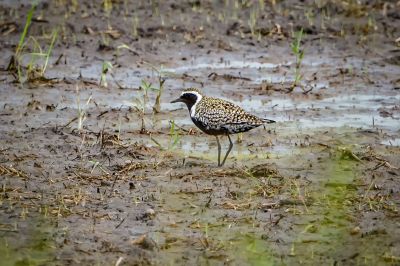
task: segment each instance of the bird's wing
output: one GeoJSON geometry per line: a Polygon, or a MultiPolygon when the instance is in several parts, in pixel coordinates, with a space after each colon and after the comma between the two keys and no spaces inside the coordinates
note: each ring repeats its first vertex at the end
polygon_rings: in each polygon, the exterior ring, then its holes
{"type": "Polygon", "coordinates": [[[260,118],[250,113],[249,113],[239,106],[233,103],[224,100],[218,99],[222,105],[224,113],[232,113],[235,115],[235,120],[231,120],[226,124],[238,124],[236,125],[245,124],[249,124],[260,125],[266,123],[275,123],[276,121],[269,119],[264,118],[260,118]]]}
{"type": "Polygon", "coordinates": [[[220,119],[220,122],[224,122],[227,124],[239,124],[252,123],[261,124],[262,120],[256,116],[249,113],[239,106],[233,103],[220,99],[214,98],[210,98],[209,103],[213,105],[214,108],[209,108],[214,110],[214,115],[220,119]],[[219,108],[215,108],[216,105],[219,108]]]}

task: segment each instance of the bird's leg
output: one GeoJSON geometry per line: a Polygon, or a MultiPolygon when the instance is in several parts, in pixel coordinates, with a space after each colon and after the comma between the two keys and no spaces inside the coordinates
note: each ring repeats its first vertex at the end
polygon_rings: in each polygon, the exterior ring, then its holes
{"type": "Polygon", "coordinates": [[[220,162],[221,148],[221,147],[218,136],[215,136],[217,141],[218,149],[218,166],[221,166],[220,162]]]}
{"type": "Polygon", "coordinates": [[[221,165],[219,166],[223,166],[233,146],[233,144],[229,134],[227,135],[230,143],[228,150],[225,156],[221,165]]]}

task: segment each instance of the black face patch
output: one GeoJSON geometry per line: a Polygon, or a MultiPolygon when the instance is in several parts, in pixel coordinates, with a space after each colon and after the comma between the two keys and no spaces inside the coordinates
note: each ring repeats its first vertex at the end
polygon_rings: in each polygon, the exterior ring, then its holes
{"type": "Polygon", "coordinates": [[[196,103],[197,99],[198,96],[196,94],[189,92],[184,92],[180,97],[180,98],[187,106],[189,110],[190,111],[193,105],[196,103]]]}
{"type": "Polygon", "coordinates": [[[185,101],[185,103],[193,105],[195,103],[197,99],[197,95],[193,93],[188,92],[183,94],[180,97],[181,99],[185,101]]]}

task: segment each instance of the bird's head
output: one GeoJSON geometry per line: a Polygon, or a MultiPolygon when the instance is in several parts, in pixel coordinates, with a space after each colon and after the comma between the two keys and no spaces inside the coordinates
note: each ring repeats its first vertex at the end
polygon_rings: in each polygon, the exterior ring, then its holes
{"type": "Polygon", "coordinates": [[[180,96],[180,97],[175,100],[171,101],[171,103],[182,102],[186,104],[189,110],[191,110],[191,107],[197,103],[201,100],[203,96],[199,89],[193,88],[189,88],[184,90],[183,90],[180,96]]]}

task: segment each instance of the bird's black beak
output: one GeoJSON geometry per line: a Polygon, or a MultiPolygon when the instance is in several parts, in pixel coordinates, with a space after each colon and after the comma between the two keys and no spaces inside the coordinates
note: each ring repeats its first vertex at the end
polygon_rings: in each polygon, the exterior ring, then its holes
{"type": "Polygon", "coordinates": [[[179,99],[176,99],[170,102],[171,103],[183,102],[181,98],[177,98],[179,99]]]}

